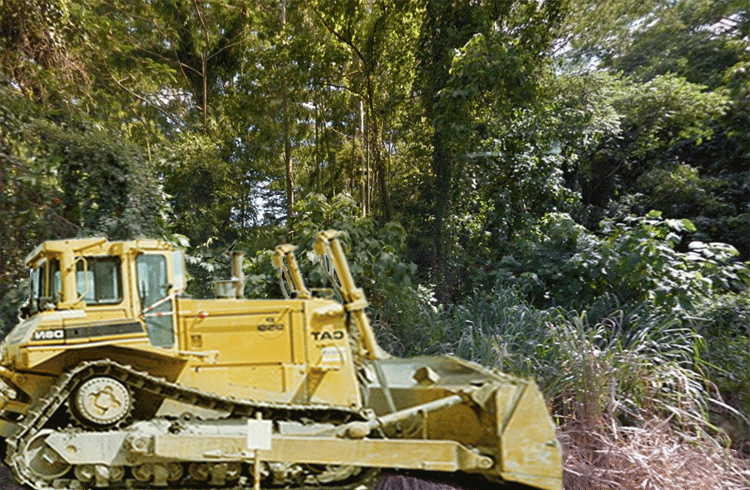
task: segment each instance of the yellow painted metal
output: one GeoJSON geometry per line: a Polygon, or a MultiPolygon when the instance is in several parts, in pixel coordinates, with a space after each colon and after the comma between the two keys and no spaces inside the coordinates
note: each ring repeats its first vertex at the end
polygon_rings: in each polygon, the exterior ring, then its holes
{"type": "Polygon", "coordinates": [[[344,321],[344,309],[323,300],[257,300],[251,301],[178,299],[178,308],[181,356],[187,358],[187,364],[179,382],[215,393],[269,401],[330,403],[335,405],[359,408],[361,403],[344,321]]]}
{"type": "Polygon", "coordinates": [[[283,282],[286,277],[288,286],[290,292],[296,293],[296,297],[303,299],[310,299],[313,295],[307,288],[293,252],[298,248],[290,244],[284,244],[276,247],[273,257],[273,264],[279,270],[280,278],[283,282]]]}
{"type": "MultiPolygon", "coordinates": [[[[276,436],[272,437],[270,449],[258,451],[258,457],[263,461],[294,461],[307,464],[350,465],[368,467],[426,470],[448,472],[460,471],[475,472],[488,469],[492,461],[452,441],[429,441],[400,439],[345,439],[326,437],[276,436]]],[[[208,459],[216,461],[243,459],[249,450],[246,437],[236,436],[191,436],[188,445],[185,436],[164,434],[155,436],[153,443],[153,457],[168,459],[195,461],[208,459]]]]}
{"type": "Polygon", "coordinates": [[[350,312],[357,327],[361,338],[362,348],[360,352],[360,357],[365,357],[370,360],[386,358],[390,356],[378,344],[368,318],[364,311],[368,304],[364,291],[356,286],[354,281],[343,250],[338,239],[340,232],[333,230],[329,230],[318,234],[314,247],[317,255],[324,256],[331,260],[340,281],[340,287],[346,308],[350,312]]]}
{"type": "Polygon", "coordinates": [[[508,406],[507,397],[498,390],[496,403],[498,406],[504,404],[508,407],[504,412],[499,429],[501,472],[505,479],[531,485],[540,488],[558,488],[562,468],[561,448],[555,433],[555,427],[550,418],[542,415],[548,411],[540,392],[533,381],[529,381],[527,385],[521,390],[514,405],[508,406]]]}

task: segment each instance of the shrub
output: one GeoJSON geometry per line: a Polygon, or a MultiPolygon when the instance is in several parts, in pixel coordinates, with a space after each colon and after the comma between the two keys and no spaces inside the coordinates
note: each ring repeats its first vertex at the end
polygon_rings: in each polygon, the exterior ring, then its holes
{"type": "Polygon", "coordinates": [[[508,283],[517,284],[536,307],[560,306],[566,309],[583,309],[603,295],[613,295],[622,304],[648,302],[656,307],[671,310],[689,311],[715,295],[744,289],[750,277],[747,265],[739,262],[737,250],[727,244],[690,241],[685,237],[696,230],[692,222],[684,219],[663,219],[659,212],[654,211],[643,217],[629,217],[619,222],[602,221],[599,235],[591,233],[564,214],[549,214],[531,231],[514,245],[515,251],[504,258],[497,264],[497,275],[508,283]]]}
{"type": "MultiPolygon", "coordinates": [[[[646,305],[628,312],[616,311],[605,316],[589,316],[586,312],[574,313],[555,308],[540,310],[526,302],[520,290],[499,285],[489,294],[477,294],[462,304],[451,307],[421,308],[419,317],[409,327],[410,337],[401,340],[408,344],[404,352],[449,353],[507,371],[536,378],[561,417],[578,421],[592,428],[611,423],[634,425],[652,417],[671,417],[677,426],[687,430],[703,427],[712,397],[696,354],[703,346],[703,338],[672,315],[650,312],[646,305]]],[[[594,315],[607,303],[603,301],[590,310],[594,315]]]]}
{"type": "Polygon", "coordinates": [[[730,295],[724,295],[709,303],[704,311],[694,317],[696,328],[706,340],[706,347],[702,354],[705,360],[706,374],[717,387],[724,403],[713,407],[712,414],[716,424],[731,438],[733,447],[750,457],[750,297],[746,295],[730,295]]]}

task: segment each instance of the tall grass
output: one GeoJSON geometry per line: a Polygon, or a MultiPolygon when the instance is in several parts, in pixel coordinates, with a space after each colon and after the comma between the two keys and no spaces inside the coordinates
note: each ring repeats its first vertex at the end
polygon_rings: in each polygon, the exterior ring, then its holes
{"type": "Polygon", "coordinates": [[[682,488],[665,484],[668,468],[675,471],[675,483],[688,473],[678,465],[674,465],[668,452],[659,452],[659,440],[671,445],[672,455],[697,461],[704,457],[707,470],[691,472],[695,488],[750,488],[750,474],[741,461],[722,449],[720,433],[710,426],[708,414],[712,404],[721,405],[711,382],[706,378],[699,355],[704,349],[704,338],[672,312],[657,311],[646,306],[621,308],[613,298],[603,297],[583,312],[571,312],[556,308],[539,310],[527,303],[520,292],[513,288],[497,286],[489,293],[477,294],[465,303],[447,308],[426,304],[408,316],[412,320],[394,336],[400,354],[427,353],[449,353],[509,372],[536,379],[545,393],[561,429],[561,436],[566,452],[566,488],[587,489],[682,488]],[[628,481],[628,468],[638,468],[638,481],[628,481]],[[717,487],[713,482],[726,478],[726,485],[717,487]]]}
{"type": "Polygon", "coordinates": [[[612,419],[625,424],[647,419],[656,414],[671,418],[681,426],[694,428],[704,421],[712,395],[699,368],[700,362],[696,354],[701,348],[702,338],[671,315],[655,313],[647,314],[637,309],[626,315],[621,309],[601,315],[608,302],[602,301],[585,312],[577,313],[556,309],[538,310],[524,301],[522,295],[513,288],[496,287],[491,294],[476,295],[465,303],[446,309],[424,307],[416,323],[410,326],[411,345],[427,353],[446,352],[506,371],[536,379],[559,415],[595,426],[612,419]]]}

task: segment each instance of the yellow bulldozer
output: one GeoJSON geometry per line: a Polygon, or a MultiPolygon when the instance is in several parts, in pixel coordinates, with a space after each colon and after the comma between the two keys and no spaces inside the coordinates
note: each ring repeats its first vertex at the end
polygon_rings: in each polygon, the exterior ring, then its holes
{"type": "Polygon", "coordinates": [[[4,458],[19,483],[35,489],[245,488],[336,487],[362,485],[379,472],[407,472],[437,481],[456,480],[517,488],[561,490],[561,449],[543,398],[535,383],[450,356],[405,358],[390,357],[378,344],[365,311],[368,304],[363,290],[355,286],[337,231],[320,232],[314,245],[334,289],[310,290],[305,284],[291,245],[278,246],[272,259],[281,272],[284,300],[245,299],[241,254],[234,254],[231,280],[218,281],[216,299],[192,299],[185,296],[186,276],[183,252],[160,240],[109,241],[103,238],[45,241],[28,255],[31,293],[17,324],[0,345],[0,435],[4,458]]]}

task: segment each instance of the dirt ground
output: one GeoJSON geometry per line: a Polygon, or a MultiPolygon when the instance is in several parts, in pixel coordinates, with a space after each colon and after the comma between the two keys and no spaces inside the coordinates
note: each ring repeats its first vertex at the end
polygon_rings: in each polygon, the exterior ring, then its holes
{"type": "Polygon", "coordinates": [[[17,486],[13,477],[9,469],[5,466],[0,466],[0,490],[26,490],[21,487],[17,486]]]}

